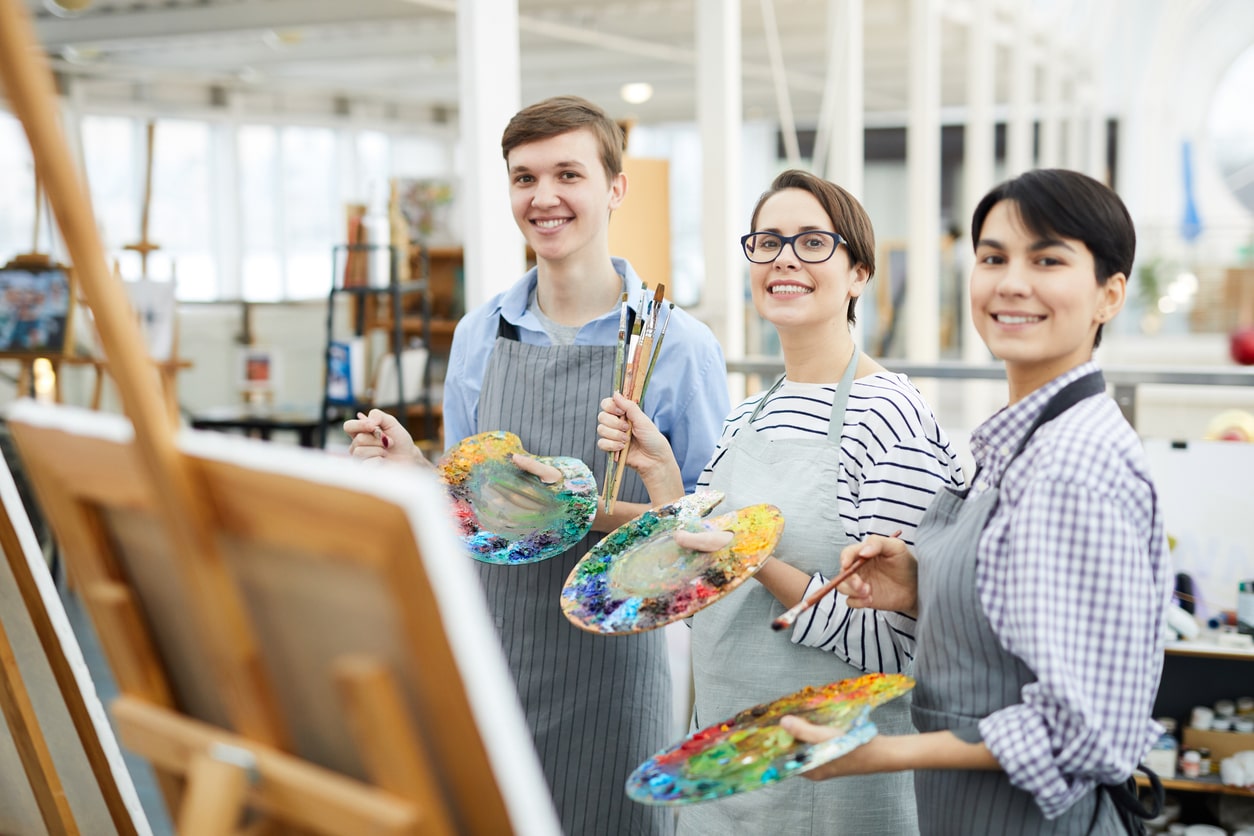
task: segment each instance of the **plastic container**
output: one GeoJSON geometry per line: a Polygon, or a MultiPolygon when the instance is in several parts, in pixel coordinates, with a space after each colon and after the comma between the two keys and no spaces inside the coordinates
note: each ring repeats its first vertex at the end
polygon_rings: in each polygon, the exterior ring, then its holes
{"type": "Polygon", "coordinates": [[[1199,776],[1204,777],[1210,775],[1212,771],[1212,761],[1210,748],[1200,747],[1197,750],[1200,758],[1199,767],[1199,776]]]}
{"type": "Polygon", "coordinates": [[[1214,705],[1214,713],[1216,717],[1232,718],[1236,712],[1236,708],[1235,703],[1231,700],[1219,700],[1214,705]]]}
{"type": "Polygon", "coordinates": [[[1180,772],[1183,777],[1197,779],[1200,775],[1200,755],[1195,749],[1188,749],[1183,752],[1180,758],[1180,772]]]}

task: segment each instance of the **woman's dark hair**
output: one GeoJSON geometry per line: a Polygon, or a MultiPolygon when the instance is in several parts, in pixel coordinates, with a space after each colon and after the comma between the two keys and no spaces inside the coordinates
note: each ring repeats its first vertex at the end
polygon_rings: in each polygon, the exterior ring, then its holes
{"type": "MultiPolygon", "coordinates": [[[[867,270],[868,283],[875,273],[875,235],[870,219],[860,202],[842,187],[806,171],[791,169],[779,174],[758,200],[751,217],[750,232],[756,232],[760,211],[769,198],[786,189],[800,189],[814,196],[831,220],[835,231],[844,238],[851,267],[862,266],[867,270]]],[[[848,300],[847,321],[851,326],[855,323],[856,296],[848,300]]]]}
{"type": "MultiPolygon", "coordinates": [[[[1115,192],[1095,179],[1078,172],[1060,169],[1042,169],[1027,172],[997,186],[982,199],[973,213],[971,235],[973,246],[978,246],[983,225],[989,213],[996,204],[1003,201],[1013,201],[1019,218],[1027,230],[1041,238],[1058,237],[1081,241],[1093,255],[1097,284],[1104,285],[1115,273],[1130,277],[1135,252],[1136,236],[1132,219],[1125,205],[1115,192]]],[[[1100,344],[1102,328],[1099,324],[1093,347],[1100,344]]]]}

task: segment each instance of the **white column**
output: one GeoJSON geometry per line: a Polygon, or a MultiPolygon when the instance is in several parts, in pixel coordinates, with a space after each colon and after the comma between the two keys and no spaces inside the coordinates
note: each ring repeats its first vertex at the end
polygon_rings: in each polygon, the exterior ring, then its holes
{"type": "Polygon", "coordinates": [[[1087,115],[1085,103],[1088,93],[1089,82],[1073,69],[1070,75],[1069,93],[1064,106],[1065,129],[1066,133],[1065,164],[1067,168],[1076,171],[1085,171],[1087,167],[1086,150],[1087,152],[1085,121],[1087,115]]]}
{"type": "Polygon", "coordinates": [[[1110,178],[1107,169],[1107,121],[1102,102],[1100,88],[1095,78],[1091,76],[1085,101],[1086,117],[1086,163],[1085,172],[1102,182],[1109,184],[1110,178]]]}
{"type": "Polygon", "coordinates": [[[1042,77],[1042,105],[1040,113],[1040,147],[1039,164],[1041,168],[1054,168],[1063,165],[1062,143],[1063,77],[1063,50],[1054,59],[1041,61],[1042,77]]]}
{"type": "MultiPolygon", "coordinates": [[[[242,278],[243,238],[239,167],[239,128],[244,112],[241,94],[237,91],[227,90],[224,110],[228,117],[217,125],[217,133],[212,146],[215,159],[214,177],[216,181],[215,198],[222,210],[218,217],[229,219],[227,223],[218,224],[214,234],[215,248],[222,258],[219,267],[219,294],[226,299],[243,298],[242,278]]],[[[338,264],[335,269],[342,269],[344,265],[338,264]]]]}
{"type": "MultiPolygon", "coordinates": [[[[994,0],[973,0],[971,5],[972,15],[968,36],[968,55],[966,87],[966,122],[964,130],[964,159],[963,210],[957,224],[965,233],[954,245],[960,249],[955,254],[958,265],[971,265],[971,243],[968,230],[970,217],[979,201],[994,185],[995,171],[995,125],[993,113],[995,105],[996,51],[993,31],[995,8],[994,0]]],[[[959,317],[962,340],[962,357],[965,362],[984,362],[988,360],[988,352],[975,328],[967,305],[968,285],[964,271],[962,284],[964,301],[959,317]]]]}
{"type": "Polygon", "coordinates": [[[505,165],[501,155],[500,139],[507,122],[520,109],[518,0],[459,0],[457,10],[459,81],[459,125],[461,136],[462,160],[460,201],[466,240],[464,256],[466,306],[469,310],[506,288],[522,274],[525,265],[524,247],[510,210],[505,165]]]}
{"type": "MultiPolygon", "coordinates": [[[[708,323],[721,343],[727,359],[743,358],[745,351],[744,323],[746,306],[744,288],[745,269],[737,238],[747,223],[747,213],[741,205],[742,142],[741,26],[740,3],[727,3],[722,0],[697,0],[695,14],[697,57],[697,115],[703,152],[701,197],[703,250],[705,269],[703,309],[709,312],[708,323]]],[[[732,380],[732,392],[743,391],[743,383],[732,380]]]]}
{"type": "Polygon", "coordinates": [[[938,242],[939,238],[940,122],[941,63],[940,58],[940,18],[936,0],[911,0],[909,31],[909,107],[907,127],[907,170],[909,189],[906,307],[903,325],[907,360],[933,363],[939,356],[938,242]]]}
{"type": "Polygon", "coordinates": [[[1014,35],[1011,50],[1011,85],[1009,114],[1007,126],[1006,167],[1006,177],[1011,178],[1034,168],[1032,105],[1035,99],[1035,52],[1031,18],[1028,3],[1020,3],[1016,14],[1014,35]]]}
{"type": "MultiPolygon", "coordinates": [[[[821,104],[816,136],[812,171],[840,185],[861,200],[864,186],[864,57],[863,0],[828,0],[827,63],[826,84],[821,104]]],[[[865,318],[860,314],[853,328],[853,337],[859,348],[865,348],[865,318]]]]}
{"type": "Polygon", "coordinates": [[[828,0],[827,72],[826,85],[815,150],[815,172],[837,183],[858,198],[862,197],[864,178],[864,65],[863,0],[828,0]]]}

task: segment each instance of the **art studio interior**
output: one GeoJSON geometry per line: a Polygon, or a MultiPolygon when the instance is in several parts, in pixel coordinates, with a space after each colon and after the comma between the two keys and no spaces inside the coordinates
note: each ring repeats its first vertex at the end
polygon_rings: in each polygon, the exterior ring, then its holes
{"type": "MultiPolygon", "coordinates": [[[[1154,541],[1164,543],[1147,595],[1151,673],[1138,718],[1155,780],[1060,767],[1065,803],[1020,780],[989,723],[978,726],[1045,833],[1086,807],[1105,816],[1103,787],[1133,780],[1148,831],[1192,836],[1254,835],[1254,4],[1248,0],[0,0],[0,834],[759,833],[756,817],[854,778],[807,782],[799,774],[865,746],[868,758],[892,725],[866,720],[936,692],[914,684],[915,624],[920,655],[930,648],[922,569],[904,644],[886,638],[877,655],[809,645],[793,621],[881,611],[850,606],[840,550],[865,536],[903,540],[924,568],[932,489],[882,488],[874,445],[853,465],[842,439],[871,397],[857,387],[868,373],[899,381],[907,401],[920,406],[922,478],[957,493],[985,488],[990,425],[1033,396],[1018,389],[1022,350],[1051,352],[1065,334],[1032,343],[1031,328],[1076,313],[1018,274],[989,292],[1015,298],[981,325],[980,277],[1013,257],[988,231],[1006,205],[1017,205],[1007,230],[1039,236],[1033,248],[1076,244],[1101,272],[1100,248],[1115,232],[1069,232],[1066,201],[1031,218],[1007,180],[1035,189],[1031,172],[1065,170],[1125,207],[1136,241],[1131,267],[1099,298],[1091,362],[1136,442],[1129,460],[1152,494],[1154,541]],[[767,717],[797,712],[846,741],[839,753],[772,727],[743,760],[778,758],[749,777],[715,771],[688,784],[669,769],[701,729],[770,698],[770,681],[782,684],[767,717]],[[739,459],[762,416],[830,431],[825,411],[789,413],[772,398],[828,382],[833,448],[800,458],[739,459]],[[792,653],[839,658],[843,675],[789,681],[753,655],[773,655],[746,637],[743,704],[734,677],[709,672],[750,617],[792,653]],[[824,278],[848,264],[851,284],[823,327],[840,336],[820,349],[797,322],[811,315],[824,278]],[[830,222],[796,222],[777,195],[800,199],[830,222]],[[759,569],[788,562],[790,599],[759,569]],[[581,719],[622,696],[624,719],[581,719]],[[621,760],[604,794],[590,774],[621,760]],[[792,561],[793,536],[824,557],[792,561]],[[856,683],[797,698],[801,684],[856,683]],[[675,532],[732,534],[711,546],[675,532]],[[546,120],[589,119],[546,134],[546,120]]],[[[800,833],[1016,833],[966,822],[946,824],[917,783],[918,812],[878,830],[848,830],[846,800],[815,802],[800,833]]],[[[1074,634],[1132,631],[1131,579],[1074,634]]],[[[1054,521],[1059,541],[1102,516],[1054,521]]],[[[915,418],[886,419],[879,431],[915,432],[915,418]]]]}

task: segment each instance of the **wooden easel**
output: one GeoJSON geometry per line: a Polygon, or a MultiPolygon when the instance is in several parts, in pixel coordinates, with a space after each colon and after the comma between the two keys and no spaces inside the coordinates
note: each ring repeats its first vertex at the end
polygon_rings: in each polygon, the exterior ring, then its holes
{"type": "Polygon", "coordinates": [[[124,294],[109,276],[92,214],[56,120],[51,74],[35,65],[30,20],[19,0],[0,0],[0,78],[24,125],[130,419],[20,401],[9,422],[36,491],[71,566],[123,692],[114,710],[126,742],[150,758],[183,834],[234,833],[244,807],[263,815],[267,832],[555,834],[560,831],[473,570],[459,551],[438,483],[420,473],[381,473],[317,454],[209,434],[184,435],[187,445],[217,445],[211,449],[179,450],[174,424],[150,385],[146,353],[124,294]]]}
{"type": "Polygon", "coordinates": [[[4,718],[10,743],[0,750],[16,752],[18,764],[0,761],[0,832],[64,834],[93,833],[129,836],[150,832],[91,682],[74,671],[82,668],[81,654],[8,468],[0,461],[0,603],[0,713],[4,718]]]}

